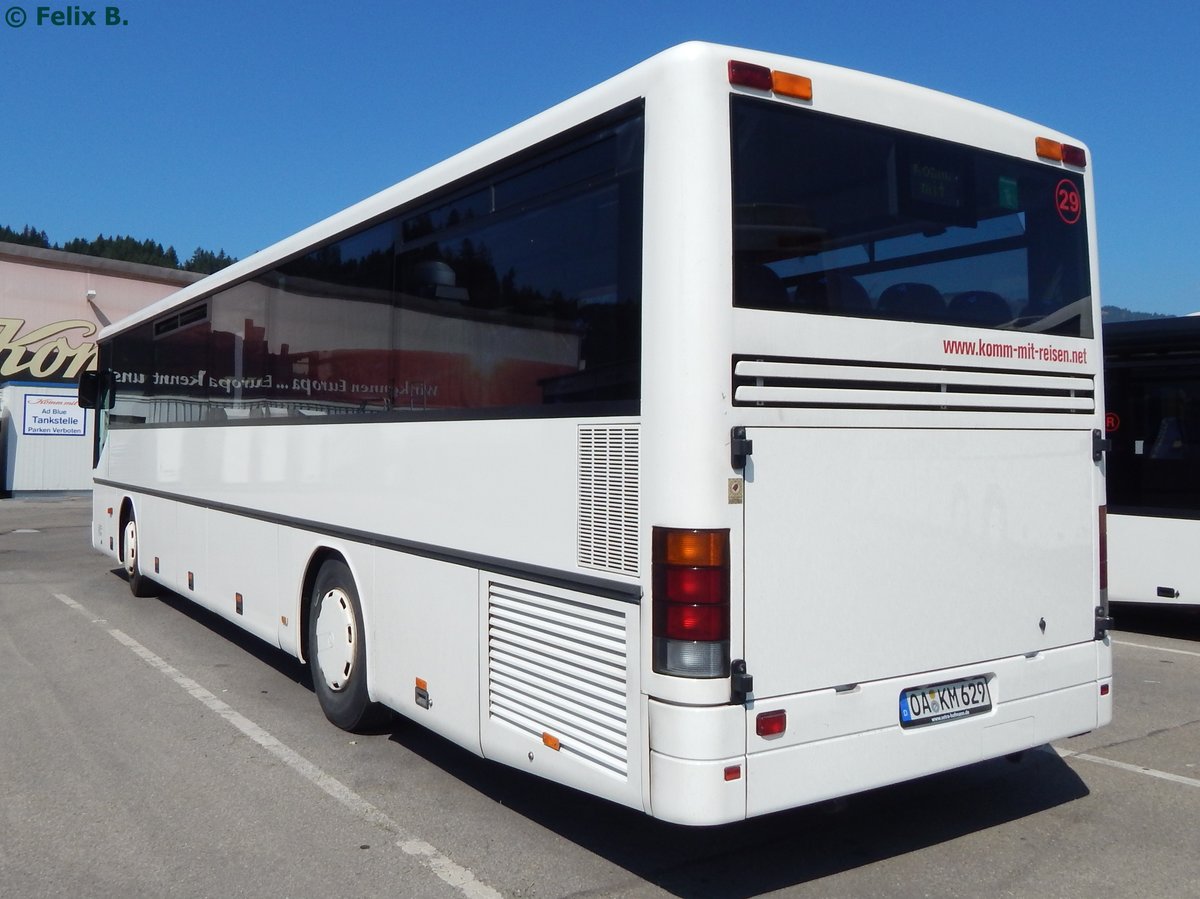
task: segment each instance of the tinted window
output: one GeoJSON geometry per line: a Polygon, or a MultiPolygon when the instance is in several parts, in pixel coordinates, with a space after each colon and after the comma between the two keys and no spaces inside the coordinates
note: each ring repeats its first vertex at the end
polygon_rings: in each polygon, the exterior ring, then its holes
{"type": "Polygon", "coordinates": [[[331,415],[388,413],[455,417],[596,414],[636,412],[639,396],[641,271],[642,119],[626,111],[545,148],[530,152],[475,181],[318,248],[267,273],[210,296],[186,323],[177,311],[114,340],[114,368],[126,376],[118,385],[127,401],[114,410],[113,424],[277,418],[313,420],[331,415]]]}
{"type": "Polygon", "coordinates": [[[1200,357],[1132,360],[1109,367],[1106,374],[1106,407],[1111,448],[1107,458],[1107,482],[1109,510],[1128,514],[1160,514],[1183,517],[1200,517],[1200,357]]]}
{"type": "Polygon", "coordinates": [[[1007,329],[1090,337],[1092,329],[1083,178],[1066,170],[761,100],[733,97],[735,304],[739,306],[1007,329]]]}

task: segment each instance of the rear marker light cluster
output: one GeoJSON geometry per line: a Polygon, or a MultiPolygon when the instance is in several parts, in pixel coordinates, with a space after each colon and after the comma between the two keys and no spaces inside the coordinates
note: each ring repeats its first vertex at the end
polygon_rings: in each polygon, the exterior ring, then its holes
{"type": "Polygon", "coordinates": [[[683,529],[655,527],[653,534],[653,610],[654,670],[659,673],[690,677],[724,677],[729,675],[730,595],[729,535],[728,529],[683,529]]]}
{"type": "Polygon", "coordinates": [[[728,62],[728,74],[731,85],[772,92],[778,95],[805,100],[812,100],[813,96],[812,80],[808,77],[773,70],[767,67],[740,61],[732,60],[728,62]]]}
{"type": "Polygon", "coordinates": [[[1083,148],[1063,143],[1047,138],[1037,137],[1035,141],[1036,153],[1040,158],[1060,162],[1079,168],[1086,168],[1086,152],[1083,148]]]}

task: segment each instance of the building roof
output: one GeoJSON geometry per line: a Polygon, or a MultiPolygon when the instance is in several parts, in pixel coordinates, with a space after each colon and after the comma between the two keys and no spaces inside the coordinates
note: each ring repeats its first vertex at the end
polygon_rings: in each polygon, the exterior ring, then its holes
{"type": "Polygon", "coordinates": [[[181,287],[199,280],[204,276],[199,273],[139,263],[129,262],[57,250],[4,242],[0,242],[0,260],[11,261],[28,265],[109,275],[145,281],[154,281],[181,287]]]}

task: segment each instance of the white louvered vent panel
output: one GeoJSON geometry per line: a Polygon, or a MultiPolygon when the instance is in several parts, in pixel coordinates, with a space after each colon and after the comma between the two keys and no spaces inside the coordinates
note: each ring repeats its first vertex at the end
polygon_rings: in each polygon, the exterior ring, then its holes
{"type": "Polygon", "coordinates": [[[546,595],[499,583],[489,584],[488,697],[490,718],[502,721],[540,742],[545,732],[560,739],[560,750],[623,778],[628,776],[627,617],[623,612],[546,595]]]}
{"type": "Polygon", "coordinates": [[[639,458],[639,432],[636,426],[607,427],[581,426],[578,431],[578,508],[577,562],[581,567],[626,574],[638,574],[639,493],[638,488],[639,458]]]}
{"type": "Polygon", "coordinates": [[[734,402],[740,406],[785,406],[937,409],[950,410],[1091,413],[1095,410],[1095,383],[1091,375],[1053,374],[835,363],[821,360],[742,360],[734,364],[734,402]]]}

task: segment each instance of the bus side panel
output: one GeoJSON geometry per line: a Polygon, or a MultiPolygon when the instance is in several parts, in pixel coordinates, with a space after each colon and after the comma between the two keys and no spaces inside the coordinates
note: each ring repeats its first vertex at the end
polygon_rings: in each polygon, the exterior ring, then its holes
{"type": "Polygon", "coordinates": [[[576,592],[483,571],[479,572],[480,632],[480,723],[482,750],[486,757],[635,808],[643,808],[641,781],[645,741],[642,723],[639,668],[640,605],[576,592]]]}
{"type": "MultiPolygon", "coordinates": [[[[245,517],[209,510],[206,515],[208,535],[207,546],[209,567],[202,590],[198,585],[197,590],[206,598],[205,605],[262,639],[278,647],[278,613],[279,529],[277,525],[245,517]]],[[[185,532],[180,535],[186,544],[189,538],[185,532]]]]}
{"type": "Polygon", "coordinates": [[[1108,540],[1109,601],[1121,602],[1200,606],[1200,565],[1191,549],[1200,545],[1200,520],[1110,514],[1107,518],[1108,540]]]}
{"type": "Polygon", "coordinates": [[[479,664],[478,573],[475,569],[377,548],[373,591],[364,600],[364,614],[369,618],[371,685],[372,697],[464,747],[480,755],[478,670],[479,664]]]}
{"type": "MultiPolygon", "coordinates": [[[[156,497],[133,495],[131,499],[137,523],[141,571],[162,587],[182,592],[187,580],[181,582],[177,562],[181,558],[178,503],[156,497]]],[[[120,503],[114,517],[119,516],[120,503]]]]}

